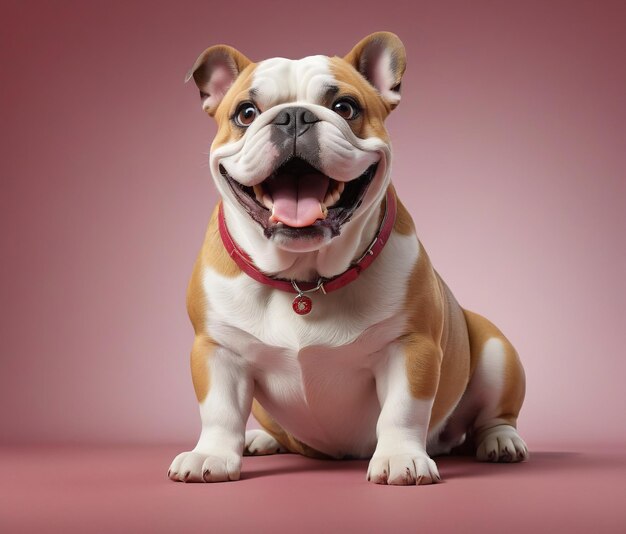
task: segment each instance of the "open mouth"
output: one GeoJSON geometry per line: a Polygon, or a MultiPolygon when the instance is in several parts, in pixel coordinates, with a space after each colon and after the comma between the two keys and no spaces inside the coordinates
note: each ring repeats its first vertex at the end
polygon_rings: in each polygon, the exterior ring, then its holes
{"type": "Polygon", "coordinates": [[[304,237],[317,235],[325,228],[329,229],[332,237],[338,235],[343,224],[348,221],[354,212],[360,205],[370,183],[375,175],[378,163],[373,164],[362,174],[356,178],[347,182],[338,181],[326,175],[301,158],[293,157],[285,162],[262,182],[252,187],[243,185],[231,177],[221,164],[219,168],[222,175],[227,181],[236,197],[252,218],[262,226],[265,234],[268,238],[277,232],[285,233],[292,237],[304,237]]]}

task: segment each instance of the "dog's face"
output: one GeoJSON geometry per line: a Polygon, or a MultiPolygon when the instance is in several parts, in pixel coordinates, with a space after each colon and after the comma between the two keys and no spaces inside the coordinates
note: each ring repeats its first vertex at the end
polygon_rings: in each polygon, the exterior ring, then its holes
{"type": "Polygon", "coordinates": [[[239,215],[239,219],[282,249],[294,251],[308,251],[320,248],[342,232],[342,227],[362,216],[383,196],[389,181],[390,147],[384,120],[400,100],[400,83],[405,67],[405,48],[395,35],[382,32],[365,37],[346,57],[311,56],[300,60],[273,58],[255,64],[233,48],[221,45],[209,48],[200,56],[189,73],[188,79],[193,77],[200,91],[203,109],[217,120],[218,131],[211,148],[210,165],[214,180],[223,198],[239,215]]]}

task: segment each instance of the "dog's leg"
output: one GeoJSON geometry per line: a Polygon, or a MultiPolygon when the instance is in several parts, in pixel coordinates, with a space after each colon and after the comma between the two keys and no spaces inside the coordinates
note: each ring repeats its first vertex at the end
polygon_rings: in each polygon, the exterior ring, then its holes
{"type": "Polygon", "coordinates": [[[241,358],[231,351],[197,335],[192,352],[192,373],[194,385],[199,402],[202,425],[201,435],[195,448],[191,451],[180,453],[172,462],[168,475],[172,480],[190,482],[212,482],[238,480],[240,476],[246,422],[250,413],[254,383],[249,370],[241,358]]]}
{"type": "Polygon", "coordinates": [[[502,462],[516,462],[526,460],[529,455],[527,446],[516,430],[517,418],[523,402],[525,390],[525,378],[524,371],[516,351],[510,342],[491,322],[479,315],[466,310],[465,315],[471,342],[472,357],[477,357],[476,367],[466,393],[463,404],[476,406],[472,428],[476,450],[476,458],[481,461],[502,462]]]}
{"type": "Polygon", "coordinates": [[[441,349],[427,336],[412,335],[389,347],[387,355],[374,369],[377,392],[381,405],[381,411],[377,424],[377,446],[369,465],[367,479],[378,484],[406,485],[421,484],[429,484],[441,480],[436,465],[426,452],[426,440],[433,402],[436,391],[441,361],[441,349]]]}

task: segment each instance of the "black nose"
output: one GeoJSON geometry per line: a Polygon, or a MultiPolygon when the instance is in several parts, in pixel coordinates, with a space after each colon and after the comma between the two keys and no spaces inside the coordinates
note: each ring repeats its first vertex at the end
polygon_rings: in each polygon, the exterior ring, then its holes
{"type": "Polygon", "coordinates": [[[298,137],[305,133],[312,125],[320,120],[316,115],[309,110],[303,107],[293,106],[284,109],[280,112],[278,114],[272,122],[278,128],[290,136],[298,137]]]}

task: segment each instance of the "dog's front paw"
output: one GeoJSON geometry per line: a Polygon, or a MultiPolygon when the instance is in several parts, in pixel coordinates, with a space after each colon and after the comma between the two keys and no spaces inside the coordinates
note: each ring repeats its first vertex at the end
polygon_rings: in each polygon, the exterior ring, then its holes
{"type": "Polygon", "coordinates": [[[173,461],[168,471],[168,476],[172,481],[191,482],[218,482],[236,480],[240,479],[241,465],[241,456],[235,453],[205,453],[189,451],[178,454],[173,461]]]}
{"type": "Polygon", "coordinates": [[[377,484],[400,485],[422,485],[435,483],[441,480],[435,462],[425,453],[417,452],[419,453],[388,455],[390,456],[374,454],[369,464],[367,476],[367,480],[377,484]]]}

